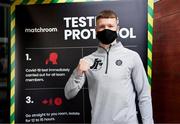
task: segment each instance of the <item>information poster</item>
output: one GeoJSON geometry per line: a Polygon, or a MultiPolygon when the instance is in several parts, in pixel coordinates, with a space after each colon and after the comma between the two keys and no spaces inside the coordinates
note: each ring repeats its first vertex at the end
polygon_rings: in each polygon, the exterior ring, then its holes
{"type": "Polygon", "coordinates": [[[147,61],[147,17],[147,0],[121,0],[119,1],[88,2],[74,3],[48,4],[24,5],[17,5],[15,10],[16,22],[16,53],[15,64],[16,62],[15,71],[15,122],[20,123],[51,123],[86,123],[91,121],[91,108],[89,100],[87,82],[83,87],[76,97],[71,100],[67,100],[64,95],[64,88],[66,83],[79,61],[79,59],[95,51],[98,45],[98,40],[96,39],[95,24],[95,16],[101,11],[105,9],[110,9],[114,11],[118,14],[120,22],[119,39],[125,47],[137,51],[140,55],[146,68],[147,61]]]}

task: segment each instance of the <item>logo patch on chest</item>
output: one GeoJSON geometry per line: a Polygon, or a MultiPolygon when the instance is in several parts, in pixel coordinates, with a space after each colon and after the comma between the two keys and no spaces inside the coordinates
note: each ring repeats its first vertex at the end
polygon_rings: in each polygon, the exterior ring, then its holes
{"type": "Polygon", "coordinates": [[[100,70],[103,64],[103,60],[99,58],[95,58],[94,61],[94,63],[91,67],[90,65],[90,69],[95,70],[100,70]]]}
{"type": "Polygon", "coordinates": [[[122,64],[122,60],[118,59],[120,60],[116,60],[115,64],[118,66],[121,66],[122,64]]]}

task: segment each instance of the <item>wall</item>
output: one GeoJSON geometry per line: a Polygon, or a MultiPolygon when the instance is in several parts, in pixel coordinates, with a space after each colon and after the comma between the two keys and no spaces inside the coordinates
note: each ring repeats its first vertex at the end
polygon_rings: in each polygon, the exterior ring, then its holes
{"type": "Polygon", "coordinates": [[[1,2],[0,3],[0,123],[5,123],[9,122],[9,117],[10,113],[9,108],[10,110],[10,98],[9,81],[10,74],[9,73],[9,65],[8,67],[9,61],[9,43],[9,39],[8,39],[10,34],[9,33],[9,13],[10,5],[1,2]]]}
{"type": "Polygon", "coordinates": [[[168,123],[176,122],[180,122],[180,67],[180,0],[159,0],[161,1],[155,3],[155,11],[154,30],[153,53],[153,69],[152,76],[153,80],[152,91],[153,102],[154,114],[154,118],[155,122],[161,123],[170,122],[168,123]]]}

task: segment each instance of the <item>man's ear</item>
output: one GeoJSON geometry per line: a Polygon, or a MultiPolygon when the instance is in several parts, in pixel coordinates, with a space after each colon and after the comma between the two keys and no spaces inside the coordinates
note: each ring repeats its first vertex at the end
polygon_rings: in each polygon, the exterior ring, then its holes
{"type": "Polygon", "coordinates": [[[95,30],[97,36],[97,27],[95,27],[95,30]]]}
{"type": "Polygon", "coordinates": [[[117,19],[117,33],[118,33],[120,29],[119,22],[119,18],[117,17],[116,21],[117,19]]]}
{"type": "Polygon", "coordinates": [[[95,25],[95,30],[97,33],[97,27],[95,25]]]}

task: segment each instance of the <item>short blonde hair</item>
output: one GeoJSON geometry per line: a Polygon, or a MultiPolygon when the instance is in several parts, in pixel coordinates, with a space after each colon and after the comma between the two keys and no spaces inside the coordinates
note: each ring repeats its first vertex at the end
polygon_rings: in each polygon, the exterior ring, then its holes
{"type": "Polygon", "coordinates": [[[96,23],[99,19],[106,18],[114,18],[118,21],[119,21],[118,18],[117,14],[113,11],[111,10],[104,10],[100,12],[96,17],[96,23]]]}

